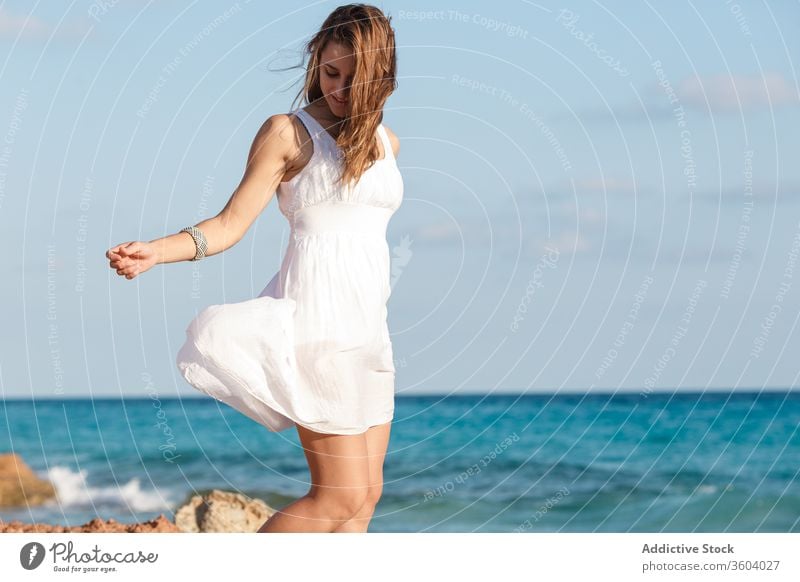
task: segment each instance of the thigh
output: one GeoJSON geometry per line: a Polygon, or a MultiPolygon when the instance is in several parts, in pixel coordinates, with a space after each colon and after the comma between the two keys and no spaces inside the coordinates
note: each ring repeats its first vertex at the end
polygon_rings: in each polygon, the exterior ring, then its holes
{"type": "Polygon", "coordinates": [[[354,435],[333,435],[316,432],[296,424],[298,433],[309,467],[311,478],[311,495],[338,494],[366,496],[369,484],[369,466],[370,460],[367,447],[367,438],[365,433],[354,435]]]}
{"type": "Polygon", "coordinates": [[[382,485],[383,479],[383,467],[390,437],[391,421],[383,424],[370,427],[365,434],[367,450],[370,479],[370,486],[373,487],[382,485]]]}

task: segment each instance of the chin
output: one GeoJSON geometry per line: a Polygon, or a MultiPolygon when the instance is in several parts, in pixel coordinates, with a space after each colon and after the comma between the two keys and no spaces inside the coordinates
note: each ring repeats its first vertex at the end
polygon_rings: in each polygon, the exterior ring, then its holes
{"type": "Polygon", "coordinates": [[[335,99],[331,98],[328,101],[329,108],[334,115],[338,117],[346,117],[348,110],[348,104],[344,104],[337,102],[335,99]]]}

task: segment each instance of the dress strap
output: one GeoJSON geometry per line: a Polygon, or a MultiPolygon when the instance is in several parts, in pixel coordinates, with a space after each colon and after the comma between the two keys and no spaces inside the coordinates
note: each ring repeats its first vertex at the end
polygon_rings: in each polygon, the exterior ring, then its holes
{"type": "Polygon", "coordinates": [[[297,108],[293,113],[302,120],[310,134],[312,133],[311,128],[313,125],[315,131],[321,129],[321,126],[317,123],[315,119],[302,108],[297,108]]]}
{"type": "MultiPolygon", "coordinates": [[[[339,150],[335,140],[319,122],[310,114],[300,107],[293,112],[302,120],[313,140],[315,147],[324,147],[330,152],[339,155],[339,150]],[[326,145],[321,145],[324,141],[326,145]]],[[[378,134],[383,144],[386,158],[389,159],[394,159],[394,154],[392,146],[387,133],[382,123],[378,127],[378,134]]]]}
{"type": "Polygon", "coordinates": [[[381,122],[378,132],[381,138],[384,148],[385,153],[384,155],[386,159],[394,159],[394,154],[393,149],[387,133],[383,124],[381,122]]]}
{"type": "Polygon", "coordinates": [[[310,116],[301,109],[296,110],[291,112],[301,121],[301,123],[304,127],[309,135],[313,145],[314,150],[319,149],[318,139],[313,128],[312,121],[314,120],[309,120],[310,116]]]}
{"type": "Polygon", "coordinates": [[[316,133],[319,128],[319,124],[314,125],[316,123],[312,116],[307,113],[301,108],[293,112],[301,121],[305,127],[307,131],[315,142],[317,137],[316,133]]]}
{"type": "Polygon", "coordinates": [[[338,148],[334,139],[326,129],[310,114],[300,107],[295,112],[303,121],[306,128],[311,136],[315,147],[324,149],[332,155],[338,155],[338,148]]]}

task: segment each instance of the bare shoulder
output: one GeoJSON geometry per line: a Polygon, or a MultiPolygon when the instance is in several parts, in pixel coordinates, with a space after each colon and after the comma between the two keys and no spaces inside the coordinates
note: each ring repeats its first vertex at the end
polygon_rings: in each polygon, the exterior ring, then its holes
{"type": "Polygon", "coordinates": [[[291,115],[282,113],[272,115],[266,119],[259,129],[255,139],[256,144],[262,146],[267,146],[282,154],[285,159],[291,157],[292,147],[296,144],[295,135],[295,128],[291,115]]]}
{"type": "Polygon", "coordinates": [[[272,115],[266,119],[259,129],[253,143],[250,154],[251,159],[256,161],[269,159],[271,165],[280,164],[283,178],[303,167],[310,156],[312,148],[309,137],[303,135],[304,129],[300,129],[303,125],[294,115],[286,113],[280,113],[272,115]]]}
{"type": "Polygon", "coordinates": [[[384,128],[391,143],[395,158],[398,156],[400,148],[400,140],[390,128],[384,124],[384,128]]]}

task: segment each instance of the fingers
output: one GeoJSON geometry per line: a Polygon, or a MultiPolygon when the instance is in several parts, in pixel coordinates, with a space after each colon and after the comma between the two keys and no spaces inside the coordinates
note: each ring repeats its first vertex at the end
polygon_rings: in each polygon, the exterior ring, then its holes
{"type": "Polygon", "coordinates": [[[122,257],[129,256],[138,252],[141,250],[141,245],[139,241],[131,241],[133,242],[124,243],[111,248],[106,251],[106,257],[110,259],[118,259],[122,257]]]}
{"type": "Polygon", "coordinates": [[[139,262],[135,260],[127,258],[123,258],[119,260],[113,260],[109,262],[110,268],[114,269],[119,274],[125,274],[130,272],[133,270],[138,270],[139,266],[139,262]]]}
{"type": "Polygon", "coordinates": [[[119,252],[124,256],[130,256],[137,253],[141,250],[141,244],[139,241],[135,241],[127,244],[127,245],[120,247],[119,252]]]}
{"type": "Polygon", "coordinates": [[[114,246],[107,250],[106,255],[109,259],[111,255],[115,255],[120,256],[120,250],[129,245],[134,241],[131,241],[114,246]]]}
{"type": "Polygon", "coordinates": [[[132,264],[132,260],[128,258],[124,258],[117,255],[111,255],[112,257],[110,261],[109,260],[109,265],[111,268],[118,269],[124,268],[129,266],[132,264]]]}
{"type": "Polygon", "coordinates": [[[118,275],[124,276],[128,279],[132,279],[140,274],[140,265],[138,260],[132,257],[142,250],[142,245],[138,240],[133,242],[125,243],[111,248],[106,251],[106,256],[109,260],[109,264],[110,268],[114,269],[118,275]]]}
{"type": "Polygon", "coordinates": [[[132,266],[127,268],[117,269],[116,271],[118,275],[124,276],[128,279],[131,279],[135,277],[139,274],[139,270],[137,266],[132,266]]]}

